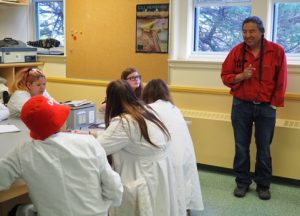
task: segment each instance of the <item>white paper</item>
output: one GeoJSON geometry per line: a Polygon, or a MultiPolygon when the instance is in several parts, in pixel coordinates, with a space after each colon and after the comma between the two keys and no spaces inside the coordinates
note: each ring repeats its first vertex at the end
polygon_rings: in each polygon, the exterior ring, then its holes
{"type": "Polygon", "coordinates": [[[18,132],[21,130],[14,125],[0,125],[0,133],[7,133],[14,132],[18,132]]]}
{"type": "Polygon", "coordinates": [[[86,99],[82,100],[78,100],[65,102],[62,104],[68,105],[74,107],[82,106],[83,105],[89,104],[92,102],[90,101],[89,101],[86,99]]]}

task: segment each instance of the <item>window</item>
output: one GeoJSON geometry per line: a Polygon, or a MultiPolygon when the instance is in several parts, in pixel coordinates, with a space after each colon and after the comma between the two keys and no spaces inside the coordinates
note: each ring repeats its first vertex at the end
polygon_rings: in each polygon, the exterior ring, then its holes
{"type": "Polygon", "coordinates": [[[65,42],[64,25],[64,4],[63,0],[33,0],[35,10],[36,32],[36,40],[52,38],[57,40],[60,41],[60,46],[64,46],[65,42]]]}
{"type": "Polygon", "coordinates": [[[242,33],[241,29],[242,21],[247,17],[251,15],[251,0],[195,0],[194,3],[195,14],[194,19],[195,26],[194,29],[194,52],[225,52],[229,51],[237,44],[242,41],[242,33]]]}
{"type": "Polygon", "coordinates": [[[291,55],[300,54],[300,1],[296,2],[278,1],[274,3],[274,8],[273,31],[273,41],[278,43],[282,45],[285,49],[286,53],[291,55]]]}

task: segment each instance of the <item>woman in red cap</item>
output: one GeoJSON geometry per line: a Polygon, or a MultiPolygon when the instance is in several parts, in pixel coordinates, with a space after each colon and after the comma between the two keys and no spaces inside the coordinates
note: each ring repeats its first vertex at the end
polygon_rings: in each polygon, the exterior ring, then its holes
{"type": "Polygon", "coordinates": [[[0,160],[0,190],[7,190],[13,182],[18,179],[23,179],[26,183],[28,187],[30,197],[39,215],[48,216],[86,216],[90,215],[107,216],[108,208],[112,205],[120,205],[122,196],[123,189],[119,175],[113,171],[107,161],[105,152],[101,146],[93,136],[89,136],[64,132],[66,128],[66,121],[70,112],[69,106],[59,104],[42,96],[34,96],[25,103],[21,112],[21,118],[30,131],[30,135],[34,140],[20,145],[13,151],[0,160]]]}

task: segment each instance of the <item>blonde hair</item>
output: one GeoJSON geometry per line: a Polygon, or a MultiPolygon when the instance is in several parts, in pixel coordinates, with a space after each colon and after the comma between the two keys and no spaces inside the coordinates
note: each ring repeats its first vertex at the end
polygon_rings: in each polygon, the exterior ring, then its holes
{"type": "Polygon", "coordinates": [[[16,72],[16,76],[14,81],[10,87],[10,94],[12,94],[17,90],[23,90],[28,91],[27,84],[28,83],[32,84],[34,82],[40,79],[41,78],[46,78],[42,71],[38,68],[25,68],[16,72]]]}

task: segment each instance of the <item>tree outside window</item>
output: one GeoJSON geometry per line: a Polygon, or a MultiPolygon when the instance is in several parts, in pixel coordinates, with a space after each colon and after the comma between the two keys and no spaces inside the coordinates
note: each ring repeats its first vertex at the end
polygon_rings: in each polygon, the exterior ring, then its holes
{"type": "Polygon", "coordinates": [[[242,1],[232,0],[231,1],[227,0],[212,1],[204,0],[198,0],[195,6],[195,20],[194,43],[194,51],[199,52],[226,52],[231,50],[237,44],[242,41],[242,33],[241,29],[242,21],[247,17],[251,15],[251,1],[247,0],[242,1]]]}
{"type": "Polygon", "coordinates": [[[273,41],[279,43],[284,47],[287,54],[300,54],[300,2],[295,3],[274,3],[274,16],[273,41]]]}
{"type": "Polygon", "coordinates": [[[34,0],[35,7],[36,21],[36,39],[42,39],[53,38],[60,41],[61,46],[64,46],[65,42],[64,27],[64,7],[63,0],[34,0]]]}

